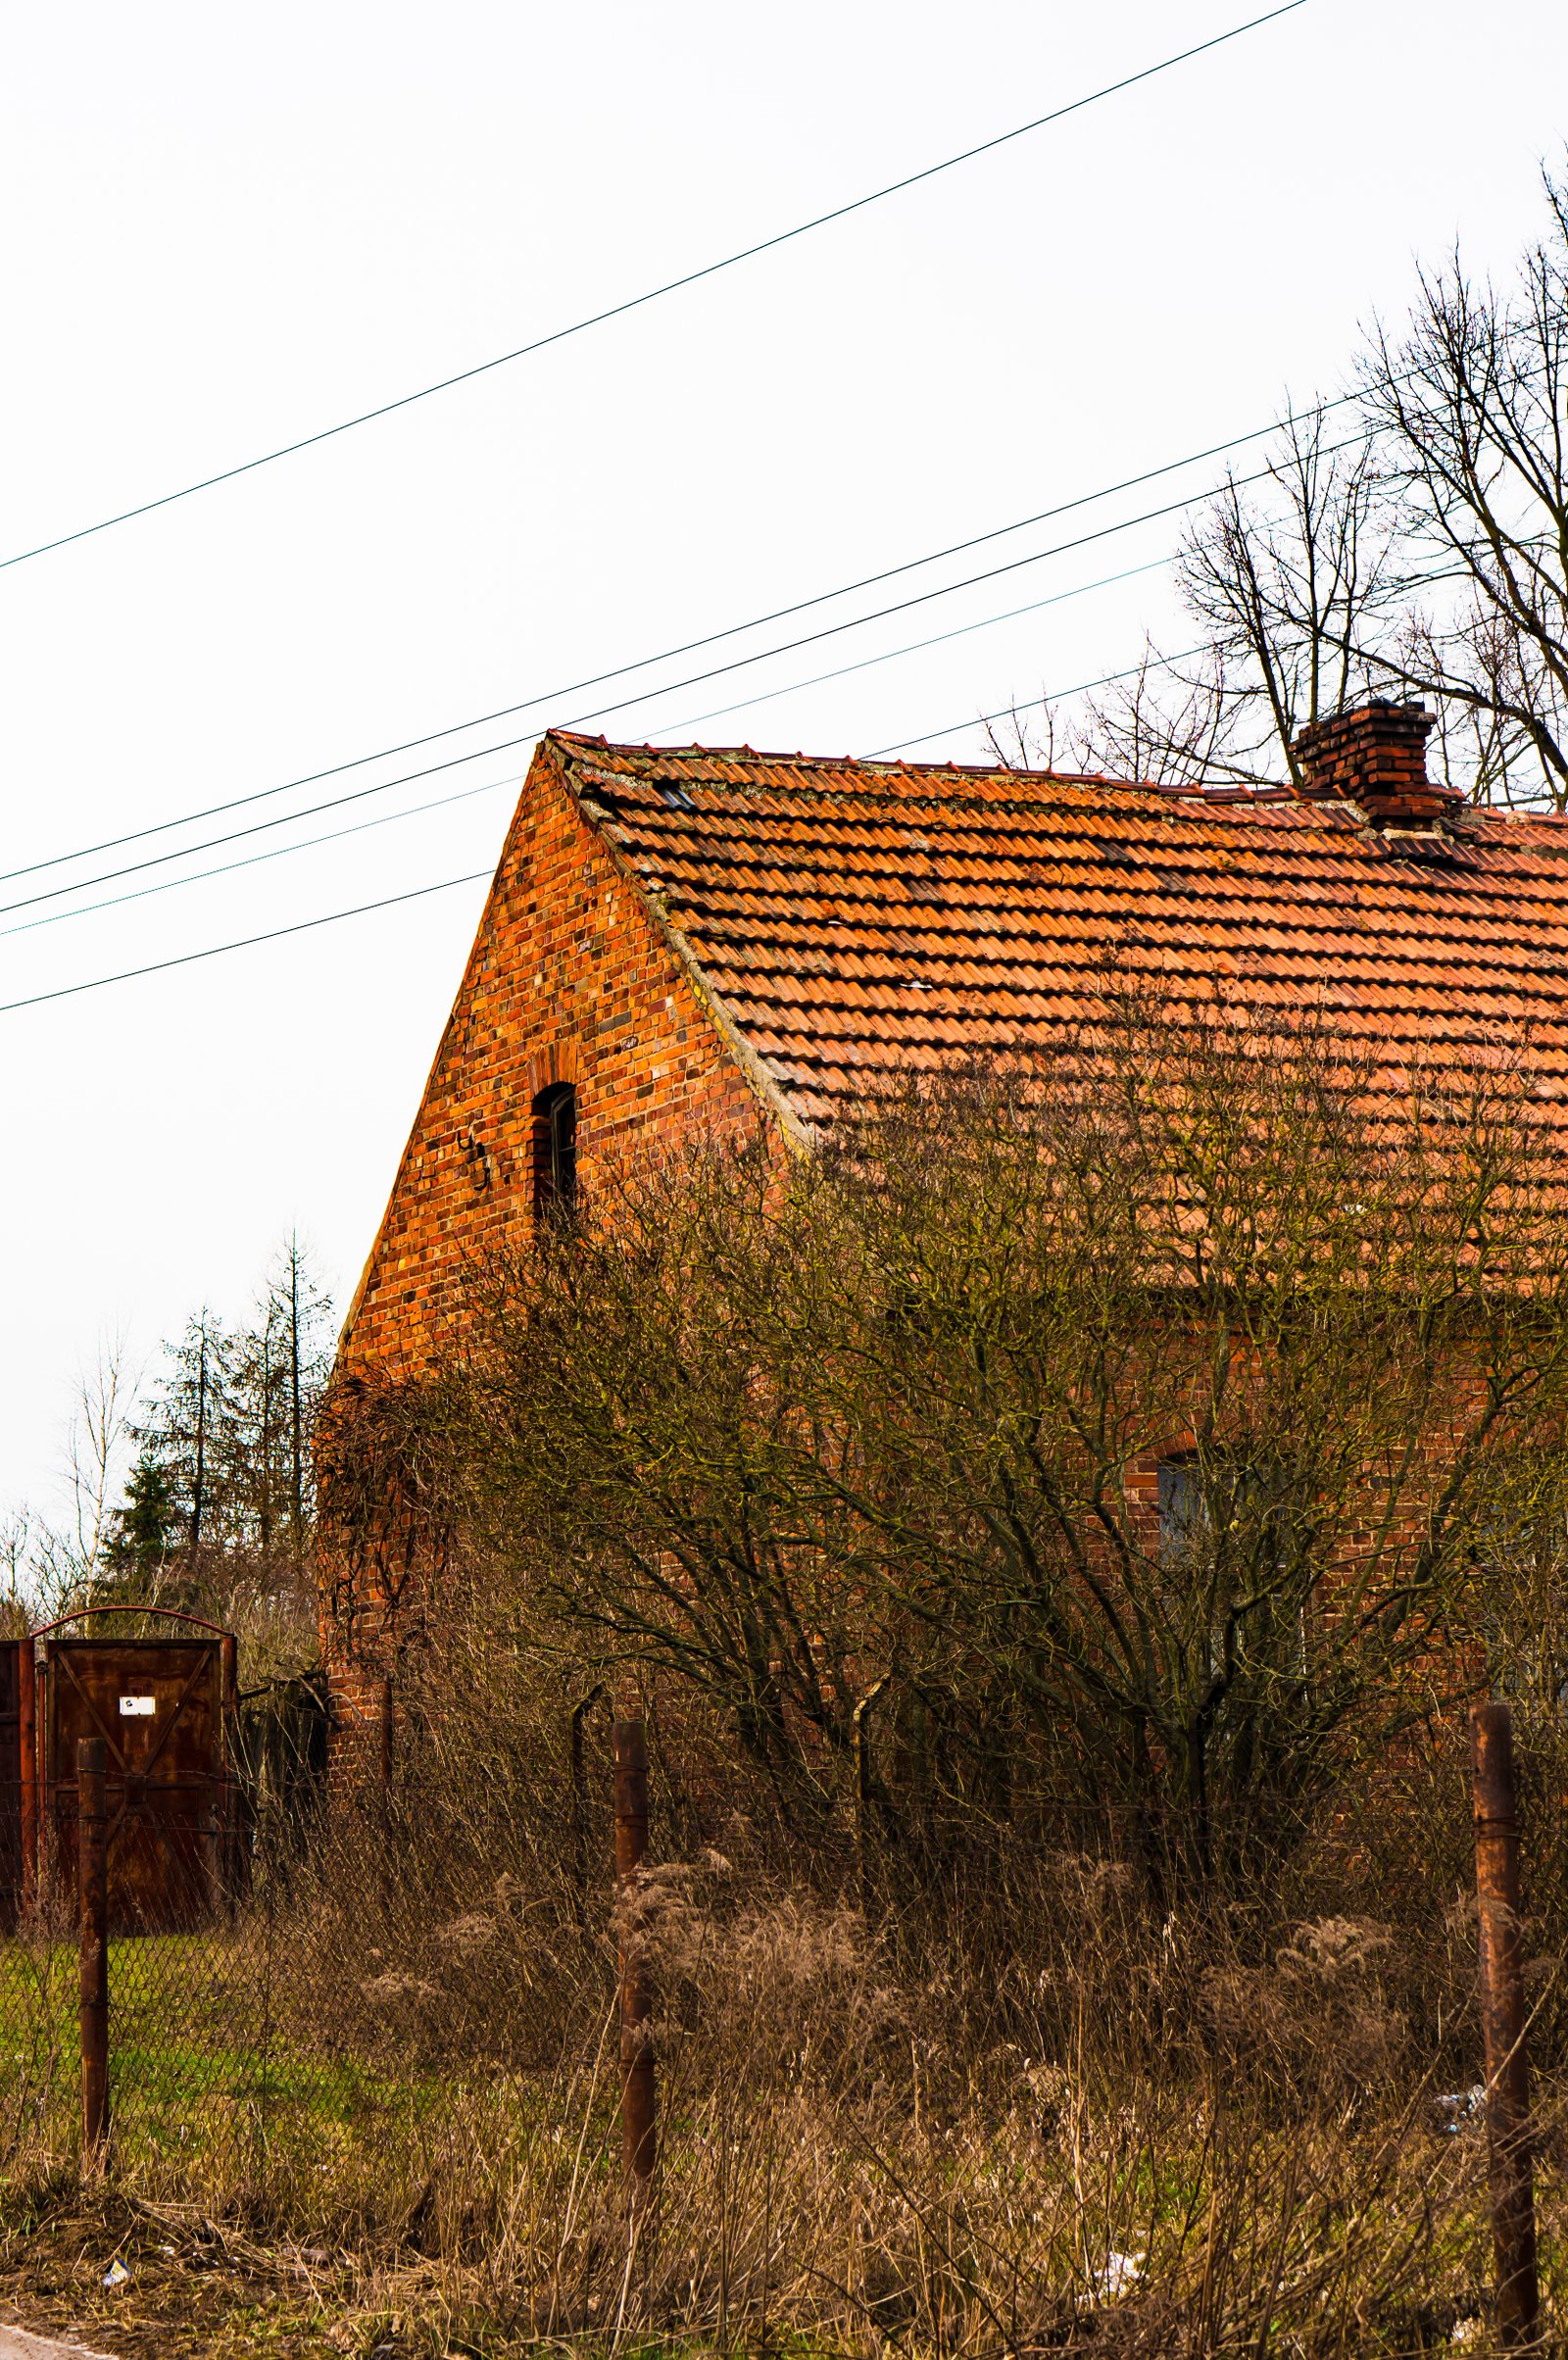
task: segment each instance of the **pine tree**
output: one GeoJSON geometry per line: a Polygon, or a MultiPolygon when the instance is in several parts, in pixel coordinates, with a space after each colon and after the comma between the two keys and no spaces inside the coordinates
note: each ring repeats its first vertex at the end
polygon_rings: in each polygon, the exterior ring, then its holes
{"type": "Polygon", "coordinates": [[[128,1602],[158,1594],[228,1620],[262,1601],[274,1619],[284,1598],[291,1613],[310,1596],[311,1443],[317,1404],[331,1365],[330,1303],[297,1235],[291,1235],[272,1258],[249,1320],[230,1329],[204,1306],[165,1351],[164,1369],[144,1415],[131,1430],[138,1457],[112,1529],[111,1579],[128,1602]]]}
{"type": "Polygon", "coordinates": [[[172,1476],[148,1448],[144,1448],[127,1481],[124,1501],[112,1520],[105,1552],[110,1583],[130,1598],[149,1593],[177,1545],[183,1521],[172,1476]]]}
{"type": "Polygon", "coordinates": [[[158,1465],[167,1480],[183,1531],[183,1544],[193,1556],[222,1542],[233,1525],[232,1439],[235,1342],[205,1305],[189,1322],[179,1341],[166,1347],[167,1372],[157,1387],[148,1414],[132,1431],[140,1455],[158,1465]]]}

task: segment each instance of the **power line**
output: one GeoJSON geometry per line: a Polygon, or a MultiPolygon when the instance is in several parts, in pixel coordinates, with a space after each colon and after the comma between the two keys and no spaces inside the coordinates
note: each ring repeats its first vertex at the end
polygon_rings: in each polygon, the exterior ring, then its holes
{"type": "Polygon", "coordinates": [[[0,915],[53,901],[236,842],[248,840],[256,834],[368,799],[401,785],[413,783],[526,744],[531,732],[519,737],[498,742],[348,794],[329,799],[301,811],[281,814],[196,844],[130,863],[117,869],[0,905],[0,915]]]}
{"type": "Polygon", "coordinates": [[[229,862],[75,909],[58,911],[0,930],[0,939],[113,909],[223,876],[387,826],[520,783],[516,773],[368,820],[229,862]]]}
{"type": "MultiPolygon", "coordinates": [[[[1079,694],[1134,676],[1144,670],[1163,670],[1210,652],[1207,646],[1201,645],[1172,656],[1144,661],[1121,671],[1061,689],[1043,691],[1038,703],[1079,694]]],[[[964,720],[887,745],[862,759],[872,761],[896,754],[908,747],[927,744],[936,738],[951,736],[960,730],[979,727],[1010,716],[1016,707],[1010,706],[989,713],[972,715],[964,720]]],[[[1392,594],[1398,594],[1431,583],[1463,578],[1463,568],[1446,567],[1414,574],[1388,585],[1392,594]]],[[[1382,663],[1381,659],[1369,656],[1366,661],[1382,663]]]]}
{"type": "MultiPolygon", "coordinates": [[[[1143,670],[1160,670],[1201,655],[1205,651],[1200,647],[1151,662],[1145,661],[1116,672],[1065,688],[1043,691],[1038,703],[1044,704],[1055,699],[1080,694],[1135,676],[1143,670]]],[[[961,730],[976,728],[1011,716],[1017,709],[1015,703],[992,713],[972,715],[962,721],[902,740],[875,750],[861,760],[878,761],[901,753],[908,747],[928,744],[935,738],[951,736],[961,730]]]]}
{"type": "Polygon", "coordinates": [[[1167,567],[1171,562],[1167,555],[1116,573],[978,620],[789,684],[681,720],[655,724],[661,738],[821,685],[1044,610],[1082,595],[1167,567]]]}
{"type": "MultiPolygon", "coordinates": [[[[0,1005],[0,1013],[7,1013],[257,946],[493,876],[492,870],[482,870],[307,921],[211,947],[206,950],[0,1005]]],[[[1043,691],[1041,702],[1083,693],[1132,677],[1146,669],[1165,669],[1203,654],[1202,645],[1150,662],[1147,656],[1134,665],[1069,687],[1043,691]]],[[[879,748],[860,760],[879,761],[940,737],[1008,717],[1017,708],[1010,706],[879,748]]],[[[1413,583],[1453,578],[1455,570],[1450,568],[1411,577],[1413,583]]]]}
{"type": "MultiPolygon", "coordinates": [[[[129,903],[229,874],[309,849],[313,849],[392,824],[396,821],[446,808],[519,780],[511,776],[452,795],[433,799],[388,815],[327,832],[300,842],[105,900],[0,928],[0,939],[125,906],[129,903]]],[[[762,693],[759,696],[677,722],[661,725],[662,735],[819,685],[990,627],[1165,566],[1169,559],[1162,557],[1149,563],[1002,614],[882,653],[858,663],[762,693]]],[[[74,887],[61,888],[58,895],[38,896],[34,900],[60,898],[74,891],[89,890],[94,880],[82,880],[74,887]]],[[[371,795],[411,781],[399,778],[364,792],[371,795]]],[[[457,760],[463,762],[477,760],[484,749],[457,760]]],[[[297,812],[270,824],[285,824],[287,818],[310,815],[297,812]]],[[[3,908],[25,908],[30,904],[24,902],[3,908]]],[[[170,860],[183,858],[185,854],[164,856],[170,860]]],[[[203,848],[189,847],[185,852],[191,854],[203,848]]]]}
{"type": "MultiPolygon", "coordinates": [[[[746,656],[574,715],[561,726],[579,727],[654,696],[672,694],[927,604],[1183,511],[1208,495],[1206,491],[1161,507],[913,596],[746,656]]],[[[527,741],[529,731],[415,771],[249,825],[202,843],[152,856],[88,879],[49,888],[0,906],[0,915],[65,897],[286,824],[351,804],[470,762],[512,750],[527,741]]],[[[1262,479],[1272,471],[1266,468],[1234,480],[1239,489],[1262,479]]]]}
{"type": "MultiPolygon", "coordinates": [[[[0,1015],[167,971],[292,936],[492,877],[493,871],[482,870],[255,935],[209,947],[204,950],[6,1003],[0,1003],[0,1015]]],[[[1130,676],[1140,666],[1132,666],[1129,671],[1105,676],[1102,681],[1080,684],[1086,688],[1130,676]]],[[[990,715],[983,715],[960,726],[1003,717],[1010,708],[990,715]]],[[[1052,696],[1078,693],[1075,689],[1046,692],[1052,696]]],[[[1185,659],[1174,657],[1163,661],[1174,664],[1185,659]]],[[[906,740],[905,744],[920,743],[924,740],[906,740]]],[[[877,760],[877,754],[863,759],[877,760]]]]}
{"type": "Polygon", "coordinates": [[[488,360],[262,455],[1,560],[4,570],[167,507],[346,433],[625,315],[824,227],[1021,138],[1206,53],[1305,5],[1305,0],[1284,0],[1284,4],[1037,118],[851,201],[488,360]]]}
{"type": "MultiPolygon", "coordinates": [[[[482,870],[291,925],[210,947],[194,953],[5,1003],[0,1003],[0,1015],[152,975],[282,939],[480,880],[491,880],[494,871],[482,870]]],[[[1126,672],[1105,676],[1105,681],[1085,683],[1084,687],[1102,685],[1112,679],[1131,676],[1126,672]]],[[[977,717],[980,721],[1004,717],[1002,713],[977,717]]],[[[1066,690],[1047,692],[1051,695],[1067,695],[1078,691],[1066,690]]],[[[1184,659],[1175,657],[1164,661],[1174,663],[1184,659]]]]}
{"type": "MultiPolygon", "coordinates": [[[[1333,398],[1162,465],[939,549],[684,643],[421,735],[284,782],[0,873],[0,884],[108,851],[318,783],[545,705],[599,687],[830,603],[1153,481],[1360,399],[1353,393],[1333,398]]],[[[1210,486],[1187,504],[1211,496],[1210,486]]]]}
{"type": "Polygon", "coordinates": [[[0,1006],[0,1013],[11,1012],[195,963],[240,950],[274,941],[452,889],[474,881],[489,881],[493,872],[487,868],[339,911],[132,969],[45,992],[0,1006]]]}

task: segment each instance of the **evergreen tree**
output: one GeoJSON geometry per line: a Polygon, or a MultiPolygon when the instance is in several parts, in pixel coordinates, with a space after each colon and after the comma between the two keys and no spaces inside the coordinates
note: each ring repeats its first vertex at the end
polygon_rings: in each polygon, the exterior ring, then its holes
{"type": "Polygon", "coordinates": [[[111,1584],[129,1595],[149,1593],[179,1541],[183,1520],[172,1473],[144,1447],[127,1481],[124,1502],[112,1518],[105,1557],[111,1584]]]}
{"type": "Polygon", "coordinates": [[[167,1369],[146,1417],[133,1429],[140,1455],[156,1463],[166,1477],[181,1522],[183,1543],[193,1555],[224,1539],[233,1520],[229,1491],[234,1341],[206,1306],[192,1316],[179,1340],[166,1347],[167,1369]]]}
{"type": "Polygon", "coordinates": [[[307,1554],[313,1500],[311,1443],[317,1405],[331,1365],[330,1303],[296,1233],[289,1235],[265,1276],[250,1322],[229,1329],[205,1306],[192,1316],[180,1338],[166,1348],[164,1374],[133,1436],[140,1456],[116,1526],[130,1534],[132,1518],[151,1514],[153,1471],[165,1558],[177,1551],[192,1561],[184,1570],[198,1577],[235,1551],[265,1558],[283,1550],[297,1571],[307,1554]]]}
{"type": "Polygon", "coordinates": [[[281,1481],[275,1495],[280,1533],[285,1527],[288,1546],[297,1559],[304,1553],[314,1502],[310,1452],[316,1410],[330,1371],[333,1350],[330,1298],[318,1282],[308,1250],[293,1231],[275,1258],[265,1288],[263,1327],[275,1338],[265,1363],[279,1388],[278,1417],[268,1431],[276,1433],[281,1481]]]}

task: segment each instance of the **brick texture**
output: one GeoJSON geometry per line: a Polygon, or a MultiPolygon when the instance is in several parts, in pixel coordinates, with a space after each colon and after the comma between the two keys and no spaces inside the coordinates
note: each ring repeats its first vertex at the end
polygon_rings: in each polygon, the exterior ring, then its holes
{"type": "MultiPolygon", "coordinates": [[[[1097,778],[700,748],[639,749],[554,731],[536,752],[473,948],[341,1344],[337,1377],[413,1374],[431,1361],[460,1312],[467,1258],[526,1236],[534,1190],[533,1099],[552,1081],[578,1091],[578,1170],[585,1190],[617,1151],[760,1115],[783,1138],[806,1139],[889,1081],[972,1057],[1072,1046],[1095,1019],[1107,961],[1151,982],[1176,1007],[1226,1000],[1261,1012],[1313,1008],[1369,1057],[1369,1096],[1405,1104],[1412,1073],[1503,1038],[1529,1038],[1537,1120],[1568,1149],[1568,820],[1464,810],[1426,777],[1422,710],[1374,701],[1302,734],[1306,791],[1183,791],[1097,778]]],[[[332,1629],[344,1713],[373,1710],[361,1681],[398,1635],[358,1629],[353,1678],[332,1629]]]]}
{"type": "Polygon", "coordinates": [[[470,958],[436,1057],[376,1241],[345,1324],[338,1363],[340,1375],[368,1367],[408,1374],[425,1363],[457,1313],[466,1259],[525,1233],[535,1191],[532,1100],[554,1081],[573,1082],[578,1101],[578,1166],[581,1185],[591,1189],[597,1168],[635,1140],[670,1138],[696,1124],[757,1115],[758,1098],[703,999],[700,986],[567,789],[557,747],[546,740],[531,766],[470,958]]]}
{"type": "Polygon", "coordinates": [[[1425,743],[1434,721],[1421,707],[1375,700],[1359,708],[1338,713],[1299,733],[1295,745],[1305,775],[1305,792],[1314,799],[1354,802],[1377,825],[1428,829],[1464,800],[1458,793],[1431,782],[1426,771],[1425,743]]]}
{"type": "MultiPolygon", "coordinates": [[[[526,1236],[534,1200],[534,1096],[555,1081],[571,1081],[577,1090],[579,1185],[588,1190],[607,1160],[638,1141],[660,1141],[699,1125],[717,1127],[759,1115],[759,1093],[643,892],[625,878],[609,844],[580,812],[555,742],[545,741],[532,762],[480,926],[338,1349],[334,1385],[365,1376],[409,1378],[430,1364],[460,1318],[465,1272],[472,1257],[526,1236]]],[[[324,1611],[326,1647],[340,1731],[371,1754],[381,1707],[379,1669],[394,1656],[400,1628],[364,1602],[351,1625],[324,1611]]],[[[328,1535],[319,1571],[323,1600],[345,1595],[328,1535]]]]}

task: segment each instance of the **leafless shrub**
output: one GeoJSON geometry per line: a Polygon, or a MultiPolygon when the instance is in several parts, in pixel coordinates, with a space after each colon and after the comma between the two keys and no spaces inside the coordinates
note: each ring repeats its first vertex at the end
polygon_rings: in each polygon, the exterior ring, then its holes
{"type": "MultiPolygon", "coordinates": [[[[739,1756],[786,1844],[858,1876],[861,1900],[911,1876],[933,1894],[960,1860],[976,1875],[1009,1831],[1129,1862],[1153,1904],[1271,1877],[1376,1757],[1388,1764],[1433,1714],[1453,1711],[1498,1651],[1490,1565],[1555,1530],[1568,1388],[1568,1279],[1554,1167],[1536,1135],[1525,1045],[1457,1047],[1445,1064],[1396,1069],[1319,1015],[1168,1005],[1109,968],[1102,1017],[1050,1059],[937,1079],[865,1109],[858,1126],[782,1169],[763,1142],[714,1143],[623,1172],[604,1200],[519,1255],[476,1271],[462,1359],[330,1413],[344,1644],[396,1608],[411,1695],[432,1732],[501,1723],[531,1682],[644,1695],[673,1738],[697,1826],[739,1756]]],[[[532,1810],[520,1766],[506,1773],[516,1811],[532,1810]]]]}

